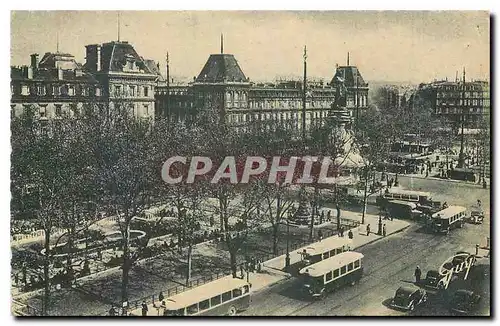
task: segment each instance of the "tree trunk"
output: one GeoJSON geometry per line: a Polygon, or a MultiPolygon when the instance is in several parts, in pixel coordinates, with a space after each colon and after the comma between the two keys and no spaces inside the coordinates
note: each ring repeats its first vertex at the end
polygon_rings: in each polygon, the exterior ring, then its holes
{"type": "MultiPolygon", "coordinates": [[[[230,258],[230,262],[233,279],[237,277],[237,267],[236,252],[233,250],[229,250],[230,258]]],[[[228,236],[229,238],[229,235],[228,236]]]]}
{"type": "Polygon", "coordinates": [[[274,255],[278,255],[278,239],[279,235],[278,233],[279,229],[279,225],[278,223],[274,223],[272,227],[273,246],[273,253],[274,255]]]}
{"type": "Polygon", "coordinates": [[[367,197],[368,179],[368,169],[365,174],[364,192],[363,201],[362,221],[361,224],[365,224],[365,217],[367,206],[367,197]]]}
{"type": "Polygon", "coordinates": [[[44,294],[42,308],[42,315],[47,316],[49,312],[50,298],[50,274],[49,276],[50,260],[51,255],[50,248],[50,236],[51,232],[50,228],[45,230],[45,237],[44,241],[45,253],[44,265],[43,269],[44,273],[44,294]]]}
{"type": "Polygon", "coordinates": [[[187,263],[186,280],[186,284],[187,288],[189,286],[189,282],[191,278],[192,266],[192,244],[189,244],[187,252],[187,263]]]}
{"type": "MultiPolygon", "coordinates": [[[[122,303],[128,301],[128,291],[129,273],[131,268],[130,253],[130,241],[129,237],[130,233],[129,226],[129,222],[124,230],[123,239],[123,253],[122,272],[121,295],[121,299],[122,303]]],[[[126,309],[123,309],[122,314],[126,316],[126,309]]]]}

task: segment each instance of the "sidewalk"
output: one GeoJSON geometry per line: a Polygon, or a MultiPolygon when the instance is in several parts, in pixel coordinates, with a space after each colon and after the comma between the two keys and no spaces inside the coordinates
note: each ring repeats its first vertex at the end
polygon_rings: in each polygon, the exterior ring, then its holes
{"type": "MultiPolygon", "coordinates": [[[[377,235],[378,227],[378,216],[367,214],[365,214],[365,225],[360,225],[357,229],[352,229],[354,236],[352,240],[351,250],[355,250],[363,246],[382,238],[382,236],[377,235]],[[368,236],[366,236],[366,225],[370,224],[372,233],[368,236]]],[[[410,226],[410,223],[402,220],[395,219],[392,221],[386,220],[382,220],[383,224],[386,224],[387,236],[403,230],[410,226]]],[[[265,262],[264,261],[264,266],[276,270],[282,270],[285,265],[285,259],[286,255],[282,255],[265,262]]],[[[300,261],[301,257],[300,253],[306,247],[290,252],[290,265],[300,261]]],[[[349,212],[349,218],[361,221],[362,217],[361,213],[355,213],[349,212]]],[[[343,235],[347,237],[348,230],[346,230],[343,235]]],[[[317,242],[310,245],[318,244],[320,242],[317,242]]]]}

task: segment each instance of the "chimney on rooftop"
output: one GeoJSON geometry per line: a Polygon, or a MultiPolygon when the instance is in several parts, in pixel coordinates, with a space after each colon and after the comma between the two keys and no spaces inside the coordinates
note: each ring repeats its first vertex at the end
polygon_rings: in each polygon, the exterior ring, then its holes
{"type": "Polygon", "coordinates": [[[87,45],[86,48],[86,64],[88,68],[94,71],[100,71],[101,69],[101,46],[97,44],[93,44],[91,45],[87,45]]]}
{"type": "Polygon", "coordinates": [[[27,67],[27,78],[29,79],[33,79],[33,69],[30,65],[30,67],[27,67]]]}
{"type": "Polygon", "coordinates": [[[39,63],[39,58],[38,60],[39,55],[36,53],[30,55],[31,59],[31,67],[34,69],[38,69],[39,63]]]}

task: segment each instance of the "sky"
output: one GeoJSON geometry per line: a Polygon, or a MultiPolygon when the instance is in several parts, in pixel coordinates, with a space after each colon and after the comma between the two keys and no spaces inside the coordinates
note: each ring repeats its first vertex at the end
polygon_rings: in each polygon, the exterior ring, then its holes
{"type": "Polygon", "coordinates": [[[120,40],[130,42],[141,56],[160,62],[163,72],[165,68],[165,54],[169,52],[171,75],[191,78],[199,73],[211,53],[220,53],[220,34],[224,33],[224,52],[234,54],[246,76],[253,80],[273,80],[278,77],[296,77],[302,75],[303,49],[307,44],[308,75],[329,81],[333,76],[336,64],[345,65],[348,51],[351,65],[357,65],[365,80],[418,83],[447,78],[451,80],[465,67],[468,79],[488,79],[490,67],[490,41],[489,12],[483,11],[237,11],[123,11],[118,15],[118,11],[11,11],[11,65],[29,64],[29,54],[36,53],[55,52],[59,38],[59,51],[73,54],[79,62],[84,62],[85,45],[117,40],[120,24],[120,40]]]}

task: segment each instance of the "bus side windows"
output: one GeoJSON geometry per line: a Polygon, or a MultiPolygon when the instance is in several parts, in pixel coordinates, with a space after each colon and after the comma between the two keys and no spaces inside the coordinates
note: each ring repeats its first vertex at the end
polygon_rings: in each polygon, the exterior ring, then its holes
{"type": "Polygon", "coordinates": [[[346,266],[342,266],[341,269],[341,275],[346,274],[346,266]]]}
{"type": "Polygon", "coordinates": [[[222,294],[222,302],[225,302],[231,300],[231,291],[229,291],[222,294]]]}
{"type": "Polygon", "coordinates": [[[209,308],[210,307],[210,303],[208,298],[207,300],[201,301],[199,304],[199,308],[200,312],[201,310],[205,310],[209,308]]]}
{"type": "Polygon", "coordinates": [[[238,297],[242,295],[242,290],[238,288],[239,289],[234,289],[232,292],[233,298],[238,297]]]}
{"type": "Polygon", "coordinates": [[[334,249],[330,251],[330,257],[331,257],[336,255],[335,250],[336,249],[334,249]]]}
{"type": "Polygon", "coordinates": [[[244,286],[243,287],[243,294],[245,294],[249,292],[249,287],[250,286],[246,285],[244,286]]]}
{"type": "Polygon", "coordinates": [[[323,257],[323,259],[325,259],[329,258],[329,253],[327,252],[322,255],[323,257]]]}
{"type": "Polygon", "coordinates": [[[326,272],[325,281],[327,282],[333,279],[332,278],[333,273],[331,271],[327,273],[326,272]]]}
{"type": "Polygon", "coordinates": [[[339,273],[340,275],[339,270],[340,269],[337,269],[333,271],[333,278],[335,278],[339,277],[339,273]]]}
{"type": "Polygon", "coordinates": [[[187,314],[187,315],[191,315],[197,313],[198,311],[198,303],[191,305],[186,308],[187,314]]]}
{"type": "Polygon", "coordinates": [[[347,267],[347,271],[352,271],[354,268],[354,264],[353,263],[349,263],[347,267]]]}
{"type": "Polygon", "coordinates": [[[218,296],[212,297],[210,300],[210,302],[211,306],[215,306],[221,304],[221,297],[219,294],[218,296]]]}
{"type": "Polygon", "coordinates": [[[339,254],[343,252],[343,248],[337,248],[336,250],[336,254],[339,254]]]}
{"type": "Polygon", "coordinates": [[[354,268],[356,268],[360,267],[360,260],[356,260],[354,263],[354,268]]]}

